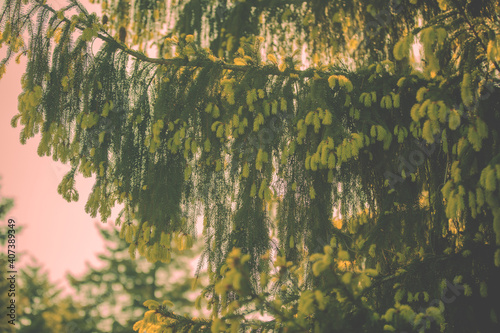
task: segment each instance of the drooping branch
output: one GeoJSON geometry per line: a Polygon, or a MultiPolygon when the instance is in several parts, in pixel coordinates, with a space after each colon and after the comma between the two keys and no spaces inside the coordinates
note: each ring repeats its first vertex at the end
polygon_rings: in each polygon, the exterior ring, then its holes
{"type": "MultiPolygon", "coordinates": [[[[123,43],[116,40],[108,32],[101,28],[95,37],[113,46],[134,58],[141,61],[159,65],[185,67],[195,67],[200,68],[213,65],[215,61],[222,69],[234,71],[246,72],[251,71],[264,75],[285,76],[290,76],[290,74],[295,74],[302,78],[310,78],[316,75],[327,75],[331,72],[323,69],[316,69],[310,68],[303,70],[299,70],[287,67],[282,70],[274,65],[266,65],[262,66],[254,65],[240,65],[228,63],[221,59],[213,57],[216,60],[204,59],[190,59],[186,57],[180,58],[172,58],[170,59],[149,57],[142,52],[132,49],[123,43]]],[[[58,11],[43,2],[40,6],[57,15],[58,11]]],[[[78,24],[75,26],[78,30],[82,31],[87,27],[78,24]]],[[[65,17],[60,19],[70,25],[72,21],[65,17]]],[[[87,15],[86,13],[82,11],[83,14],[87,15]]],[[[77,7],[81,10],[80,6],[77,7]]]]}

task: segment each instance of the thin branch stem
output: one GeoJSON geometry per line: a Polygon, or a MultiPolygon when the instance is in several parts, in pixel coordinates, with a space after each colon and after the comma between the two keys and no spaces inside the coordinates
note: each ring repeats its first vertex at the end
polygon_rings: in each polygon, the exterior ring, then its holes
{"type": "MultiPolygon", "coordinates": [[[[480,37],[473,24],[469,19],[464,9],[458,2],[459,1],[453,1],[458,9],[459,13],[463,18],[469,27],[476,39],[483,49],[486,54],[487,50],[487,46],[484,43],[482,39],[480,37]]],[[[492,61],[493,64],[498,72],[500,73],[500,68],[499,64],[495,61],[492,61]]]]}
{"type": "MultiPolygon", "coordinates": [[[[327,75],[329,72],[314,69],[298,70],[291,68],[287,68],[282,71],[275,66],[271,65],[258,66],[254,65],[242,65],[230,64],[222,60],[214,61],[206,59],[201,59],[175,58],[169,59],[148,57],[144,53],[131,49],[124,44],[117,41],[105,31],[101,30],[96,37],[99,39],[114,46],[123,52],[141,61],[159,65],[167,65],[183,67],[203,67],[211,65],[215,63],[219,64],[223,69],[242,72],[255,71],[265,75],[288,76],[292,73],[304,78],[309,78],[314,77],[315,73],[327,75]]],[[[52,12],[52,13],[57,14],[56,10],[46,4],[40,4],[40,6],[52,12]]],[[[76,28],[82,31],[86,28],[76,24],[76,28]]],[[[65,18],[61,19],[67,23],[71,23],[70,19],[65,18]]]]}

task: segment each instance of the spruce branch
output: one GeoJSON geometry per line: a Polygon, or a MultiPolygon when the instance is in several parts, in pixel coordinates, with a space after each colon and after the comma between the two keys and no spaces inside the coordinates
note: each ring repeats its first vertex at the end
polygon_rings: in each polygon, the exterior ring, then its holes
{"type": "MultiPolygon", "coordinates": [[[[467,14],[465,11],[464,7],[457,1],[453,0],[454,5],[455,5],[459,12],[459,13],[463,18],[469,27],[469,28],[472,32],[475,38],[486,54],[487,51],[487,47],[479,35],[474,24],[472,23],[467,14]]],[[[496,70],[500,73],[500,66],[496,61],[492,61],[493,64],[496,70]]]]}
{"type": "MultiPolygon", "coordinates": [[[[234,71],[247,72],[251,71],[256,72],[262,75],[285,76],[290,76],[290,74],[295,74],[302,78],[311,78],[319,74],[330,75],[332,71],[327,71],[320,69],[309,68],[304,70],[299,70],[292,68],[287,68],[280,70],[277,66],[271,65],[257,66],[259,65],[239,65],[227,63],[221,59],[214,62],[208,59],[189,59],[185,57],[181,58],[173,58],[169,59],[148,57],[144,53],[132,49],[123,43],[118,41],[110,35],[105,30],[101,29],[95,37],[115,47],[123,52],[140,61],[147,62],[159,65],[185,67],[195,67],[200,68],[213,65],[215,63],[219,65],[222,69],[234,71]]],[[[40,3],[40,7],[42,7],[57,15],[57,11],[50,6],[44,3],[40,3]]],[[[82,32],[86,27],[78,24],[75,27],[82,32]]],[[[71,25],[71,21],[65,17],[61,20],[71,25]]],[[[81,8],[75,0],[75,5],[81,10],[81,8]]]]}

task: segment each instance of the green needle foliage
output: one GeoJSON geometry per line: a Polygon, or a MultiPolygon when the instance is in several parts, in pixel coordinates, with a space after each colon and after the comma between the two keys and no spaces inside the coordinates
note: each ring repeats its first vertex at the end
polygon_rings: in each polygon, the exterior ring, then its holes
{"type": "Polygon", "coordinates": [[[90,321],[88,316],[82,309],[81,305],[73,301],[72,297],[68,296],[63,297],[61,288],[49,281],[48,273],[44,272],[42,266],[35,261],[22,269],[17,277],[17,291],[16,295],[17,315],[15,327],[15,331],[21,333],[38,333],[71,332],[67,327],[78,327],[80,333],[85,333],[96,332],[96,328],[92,321],[90,321]]]}
{"type": "Polygon", "coordinates": [[[34,260],[23,267],[19,267],[20,258],[24,258],[26,254],[19,251],[20,235],[23,227],[15,224],[14,228],[8,227],[9,218],[7,214],[14,204],[14,200],[0,196],[0,218],[3,222],[0,226],[0,246],[2,251],[0,255],[0,264],[2,268],[2,277],[0,281],[0,299],[2,320],[0,324],[0,332],[37,333],[70,332],[69,328],[77,327],[80,333],[86,333],[95,332],[95,325],[88,325],[93,323],[79,304],[73,301],[71,297],[61,297],[62,289],[50,282],[47,273],[43,271],[43,267],[34,260]],[[9,279],[12,274],[8,273],[10,264],[15,264],[15,282],[9,279]],[[15,310],[11,314],[15,314],[15,318],[9,317],[10,311],[8,307],[14,299],[15,310]],[[8,250],[14,251],[16,255],[15,259],[8,255],[8,250]],[[7,247],[12,244],[11,239],[15,239],[15,248],[7,247]],[[14,234],[15,238],[7,237],[14,234]]]}
{"type": "MultiPolygon", "coordinates": [[[[106,252],[99,255],[100,267],[90,267],[84,275],[77,277],[69,275],[68,279],[74,291],[74,298],[78,300],[90,321],[99,328],[99,332],[128,333],[133,332],[132,327],[137,320],[144,314],[144,300],[157,298],[168,299],[172,304],[175,311],[181,314],[188,313],[194,314],[194,298],[200,291],[198,284],[205,281],[206,276],[192,277],[190,266],[197,263],[194,255],[199,251],[188,250],[180,254],[175,255],[175,261],[170,265],[166,266],[160,262],[150,263],[143,257],[136,260],[127,260],[129,256],[128,251],[129,244],[124,240],[119,238],[119,232],[114,228],[107,228],[97,225],[98,230],[106,245],[106,252]]],[[[71,323],[65,328],[69,331],[77,325],[71,323]]]]}
{"type": "Polygon", "coordinates": [[[119,220],[132,257],[138,254],[153,262],[170,263],[172,249],[183,250],[192,247],[200,211],[203,216],[204,254],[199,264],[207,268],[211,283],[200,296],[212,313],[205,319],[176,315],[167,304],[147,300],[148,313],[133,328],[141,332],[193,331],[281,331],[350,332],[407,331],[490,332],[498,330],[500,248],[499,59],[499,2],[482,0],[304,1],[146,1],[101,1],[102,17],[89,12],[75,0],[57,10],[41,0],[6,0],[0,21],[2,28],[0,42],[7,48],[2,70],[10,59],[27,55],[28,62],[17,114],[11,125],[21,125],[21,143],[41,132],[40,153],[71,164],[72,170],[62,180],[58,191],[69,201],[78,199],[74,178],[79,173],[96,180],[86,206],[88,213],[106,220],[117,203],[124,207],[119,220]]]}

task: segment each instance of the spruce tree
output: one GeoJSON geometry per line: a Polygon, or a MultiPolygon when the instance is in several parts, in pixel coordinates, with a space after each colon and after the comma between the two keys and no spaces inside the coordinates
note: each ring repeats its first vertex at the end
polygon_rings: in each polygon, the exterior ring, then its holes
{"type": "Polygon", "coordinates": [[[133,328],[141,332],[188,331],[282,331],[349,332],[408,331],[489,332],[498,330],[499,300],[500,226],[499,95],[498,1],[476,0],[308,1],[202,1],[100,0],[102,15],[88,12],[77,0],[71,0],[67,7],[55,9],[41,0],[6,0],[0,21],[2,25],[1,43],[8,49],[1,68],[14,57],[28,56],[18,113],[12,120],[12,126],[21,125],[21,143],[41,132],[38,153],[71,164],[72,170],[63,178],[58,191],[69,201],[78,199],[74,178],[79,173],[96,180],[86,206],[88,213],[106,220],[116,203],[124,206],[119,223],[132,252],[154,262],[169,263],[172,249],[189,249],[197,235],[197,215],[202,212],[205,249],[201,262],[209,272],[210,284],[203,293],[213,314],[206,319],[178,316],[167,305],[148,299],[149,310],[133,328]]]}
{"type": "Polygon", "coordinates": [[[54,333],[58,332],[77,333],[99,333],[94,324],[89,318],[83,307],[70,296],[62,296],[63,289],[59,286],[50,282],[47,272],[43,270],[43,266],[35,261],[23,267],[19,272],[17,282],[18,293],[16,293],[17,313],[18,318],[16,319],[15,332],[22,333],[54,333]]]}
{"type": "MultiPolygon", "coordinates": [[[[96,225],[106,245],[106,252],[99,255],[99,267],[88,267],[87,271],[81,276],[68,275],[68,280],[72,288],[70,292],[79,302],[91,322],[102,332],[125,333],[133,333],[132,326],[144,313],[144,300],[157,298],[169,301],[175,311],[180,314],[194,314],[194,297],[200,290],[198,285],[205,281],[205,276],[193,277],[190,267],[196,263],[195,254],[200,253],[195,248],[174,255],[175,261],[170,265],[165,265],[160,262],[150,263],[144,258],[129,260],[128,243],[119,237],[118,229],[96,225]]],[[[67,330],[75,324],[70,323],[67,330]]]]}
{"type": "Polygon", "coordinates": [[[0,196],[0,219],[2,223],[0,227],[0,247],[2,251],[0,255],[1,274],[0,285],[0,296],[1,312],[0,332],[37,333],[58,333],[62,332],[69,333],[95,333],[95,326],[89,326],[89,319],[79,304],[73,301],[71,297],[61,297],[62,289],[49,281],[47,272],[43,271],[43,266],[35,261],[20,266],[21,258],[25,257],[27,253],[20,253],[18,245],[21,237],[22,226],[18,225],[8,214],[14,203],[12,199],[0,196]],[[15,309],[12,314],[16,317],[9,317],[10,311],[9,306],[14,300],[15,309]],[[15,252],[15,258],[7,255],[15,252]],[[9,278],[14,275],[14,281],[9,278]],[[14,238],[15,242],[8,242],[14,238]],[[14,249],[8,245],[15,245],[14,249]],[[15,268],[9,266],[13,264],[15,268]],[[78,331],[73,330],[77,327],[78,331]],[[15,271],[13,275],[11,271],[15,271]]]}

